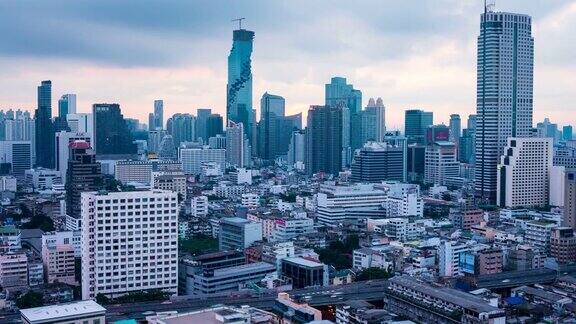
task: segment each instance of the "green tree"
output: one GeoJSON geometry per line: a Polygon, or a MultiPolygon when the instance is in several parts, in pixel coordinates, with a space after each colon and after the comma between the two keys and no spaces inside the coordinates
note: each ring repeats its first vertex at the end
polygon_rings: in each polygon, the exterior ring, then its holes
{"type": "Polygon", "coordinates": [[[42,294],[34,291],[28,291],[28,292],[18,297],[16,301],[16,306],[20,309],[24,309],[28,308],[39,307],[43,305],[43,298],[42,294]]]}
{"type": "Polygon", "coordinates": [[[387,279],[393,276],[393,275],[388,272],[387,270],[380,268],[375,267],[371,267],[364,270],[357,275],[356,279],[357,281],[361,281],[379,279],[387,279]]]}

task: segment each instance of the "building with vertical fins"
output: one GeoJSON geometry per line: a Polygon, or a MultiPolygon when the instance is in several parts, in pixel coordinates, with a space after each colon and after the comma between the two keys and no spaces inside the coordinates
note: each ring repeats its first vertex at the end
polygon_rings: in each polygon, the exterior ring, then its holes
{"type": "Polygon", "coordinates": [[[54,168],[55,163],[54,154],[54,127],[52,119],[51,88],[52,84],[50,80],[42,81],[40,86],[38,86],[37,97],[38,104],[35,113],[35,139],[36,161],[37,166],[51,169],[54,168]]]}
{"type": "Polygon", "coordinates": [[[255,32],[243,29],[233,30],[233,44],[228,59],[228,72],[227,95],[226,107],[227,115],[227,122],[242,123],[248,139],[252,138],[253,121],[252,90],[252,80],[251,57],[255,32]]]}
{"type": "Polygon", "coordinates": [[[475,189],[477,198],[484,203],[495,204],[497,193],[497,176],[498,162],[509,137],[530,137],[532,128],[533,94],[534,42],[531,31],[531,17],[527,15],[503,12],[495,12],[487,8],[481,16],[480,31],[477,50],[477,110],[475,160],[475,189]]]}
{"type": "Polygon", "coordinates": [[[425,142],[426,132],[428,127],[433,125],[433,113],[415,109],[405,110],[405,135],[410,143],[415,143],[424,144],[425,142]]]}
{"type": "Polygon", "coordinates": [[[262,97],[260,103],[261,112],[260,113],[260,122],[258,126],[259,131],[258,148],[258,153],[259,157],[265,160],[272,160],[276,158],[279,152],[285,113],[285,99],[281,96],[270,94],[266,92],[262,97]]]}
{"type": "Polygon", "coordinates": [[[307,174],[311,175],[318,172],[323,172],[336,175],[342,170],[342,135],[343,129],[342,124],[343,112],[347,108],[327,106],[311,106],[308,112],[305,151],[306,149],[305,165],[307,174]]]}
{"type": "Polygon", "coordinates": [[[245,157],[245,142],[246,138],[244,125],[241,123],[235,123],[230,121],[226,130],[226,162],[231,165],[241,168],[244,167],[245,157]]]}

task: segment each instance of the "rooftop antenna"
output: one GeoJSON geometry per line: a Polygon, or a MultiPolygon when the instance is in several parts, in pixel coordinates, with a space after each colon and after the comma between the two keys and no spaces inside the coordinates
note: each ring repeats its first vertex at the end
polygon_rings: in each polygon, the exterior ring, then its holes
{"type": "Polygon", "coordinates": [[[235,22],[237,21],[239,25],[239,29],[242,29],[241,24],[242,24],[242,20],[243,20],[247,19],[243,17],[242,18],[232,19],[231,22],[235,22]]]}
{"type": "Polygon", "coordinates": [[[484,5],[485,13],[489,12],[493,12],[495,8],[495,0],[484,0],[484,5]]]}

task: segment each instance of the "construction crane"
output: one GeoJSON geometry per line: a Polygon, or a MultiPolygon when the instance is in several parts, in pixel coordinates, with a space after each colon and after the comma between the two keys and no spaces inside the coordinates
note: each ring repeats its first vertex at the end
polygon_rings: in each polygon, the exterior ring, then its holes
{"type": "Polygon", "coordinates": [[[241,18],[233,19],[230,21],[235,22],[237,21],[239,25],[239,29],[242,29],[241,24],[242,24],[242,20],[243,20],[247,19],[243,17],[241,18]]]}

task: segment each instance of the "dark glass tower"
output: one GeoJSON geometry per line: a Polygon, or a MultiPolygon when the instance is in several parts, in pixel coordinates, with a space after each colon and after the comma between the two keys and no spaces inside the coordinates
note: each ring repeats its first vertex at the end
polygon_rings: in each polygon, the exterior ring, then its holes
{"type": "Polygon", "coordinates": [[[405,110],[405,135],[410,143],[417,143],[421,144],[425,143],[425,139],[426,133],[428,127],[433,125],[433,113],[420,110],[405,110]]]}
{"type": "Polygon", "coordinates": [[[97,154],[137,154],[137,148],[132,135],[122,114],[118,104],[93,104],[94,131],[95,137],[95,146],[97,154]]]}
{"type": "Polygon", "coordinates": [[[66,178],[66,209],[67,215],[77,219],[81,218],[81,193],[84,192],[101,190],[103,185],[103,177],[101,171],[101,166],[99,162],[96,162],[96,155],[88,142],[82,140],[78,140],[69,144],[69,157],[66,178]]]}
{"type": "Polygon", "coordinates": [[[228,57],[228,72],[227,95],[227,122],[231,121],[243,124],[248,139],[252,139],[253,118],[252,95],[252,82],[251,57],[253,46],[254,32],[243,29],[233,30],[233,43],[232,48],[228,57]]]}
{"type": "Polygon", "coordinates": [[[306,159],[305,166],[306,170],[309,175],[319,172],[323,172],[337,175],[342,168],[342,123],[343,109],[347,109],[340,107],[316,106],[311,106],[308,112],[307,122],[306,143],[306,159]]]}
{"type": "Polygon", "coordinates": [[[223,119],[221,115],[217,114],[212,114],[207,118],[206,127],[206,137],[207,135],[206,141],[211,137],[215,137],[216,135],[223,134],[223,119]]]}
{"type": "Polygon", "coordinates": [[[36,166],[53,169],[55,165],[54,148],[55,135],[54,128],[52,121],[51,90],[51,81],[42,81],[40,86],[38,87],[37,96],[38,103],[35,114],[36,166]]]}

